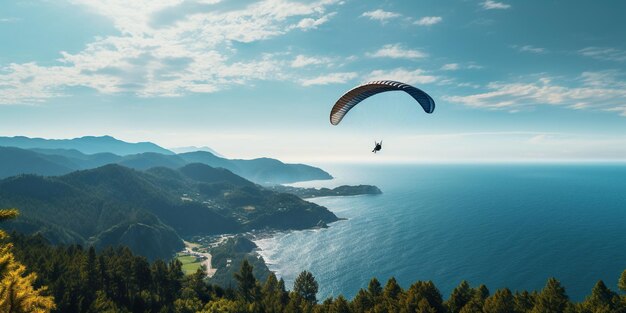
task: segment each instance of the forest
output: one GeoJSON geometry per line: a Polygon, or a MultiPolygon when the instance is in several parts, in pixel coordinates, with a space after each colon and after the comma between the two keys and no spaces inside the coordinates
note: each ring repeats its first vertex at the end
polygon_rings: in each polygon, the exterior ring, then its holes
{"type": "Polygon", "coordinates": [[[325,312],[341,313],[358,312],[426,312],[449,313],[476,312],[494,313],[551,312],[626,312],[626,270],[618,281],[621,294],[611,290],[599,280],[583,302],[574,302],[569,300],[564,286],[555,278],[550,278],[543,289],[538,291],[512,291],[506,288],[491,292],[486,285],[472,286],[463,280],[445,300],[433,281],[417,281],[405,289],[392,277],[384,285],[374,278],[350,300],[340,295],[335,298],[317,299],[319,285],[312,273],[303,270],[289,290],[284,281],[271,274],[264,280],[256,279],[252,265],[247,261],[242,262],[234,277],[237,284],[226,289],[207,283],[204,272],[200,269],[194,274],[185,276],[178,261],[165,262],[161,260],[150,262],[144,257],[133,254],[128,248],[107,248],[97,252],[93,247],[85,248],[78,245],[52,246],[41,236],[30,236],[13,233],[3,240],[0,261],[0,311],[5,312],[239,312],[259,313],[264,312],[304,312],[308,313],[325,312]],[[7,266],[7,257],[11,258],[14,266],[7,266]],[[9,311],[7,304],[14,306],[9,311]]]}

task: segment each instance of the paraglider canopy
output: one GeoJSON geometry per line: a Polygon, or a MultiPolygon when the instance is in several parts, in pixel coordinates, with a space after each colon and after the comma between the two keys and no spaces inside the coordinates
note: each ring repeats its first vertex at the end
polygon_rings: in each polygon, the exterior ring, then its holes
{"type": "Polygon", "coordinates": [[[380,81],[372,81],[356,87],[347,92],[336,102],[331,111],[330,116],[330,121],[332,125],[338,125],[348,112],[351,109],[359,103],[369,97],[383,92],[394,91],[403,91],[410,95],[419,103],[426,113],[432,113],[435,108],[435,102],[430,96],[423,91],[415,87],[401,82],[386,80],[380,81]]]}

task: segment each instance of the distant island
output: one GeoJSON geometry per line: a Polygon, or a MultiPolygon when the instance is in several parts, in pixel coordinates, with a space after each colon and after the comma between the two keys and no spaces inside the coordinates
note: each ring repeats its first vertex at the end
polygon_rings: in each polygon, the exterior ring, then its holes
{"type": "Polygon", "coordinates": [[[359,185],[355,186],[343,185],[332,189],[326,188],[307,188],[278,185],[267,187],[267,188],[274,191],[279,192],[293,194],[303,199],[319,197],[338,196],[374,195],[382,194],[382,191],[378,187],[371,185],[359,185]]]}

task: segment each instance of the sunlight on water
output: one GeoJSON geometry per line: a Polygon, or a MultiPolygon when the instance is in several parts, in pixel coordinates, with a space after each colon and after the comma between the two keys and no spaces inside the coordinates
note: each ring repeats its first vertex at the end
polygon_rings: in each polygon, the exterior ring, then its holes
{"type": "Polygon", "coordinates": [[[349,219],[334,223],[328,229],[287,232],[256,241],[271,269],[286,280],[287,286],[292,286],[294,279],[302,269],[311,270],[320,284],[320,298],[342,294],[351,297],[374,276],[384,281],[394,275],[404,287],[417,280],[433,280],[445,296],[464,278],[474,285],[485,283],[492,290],[506,286],[512,289],[540,289],[551,275],[562,281],[573,299],[580,300],[600,278],[615,290],[618,276],[626,267],[626,232],[622,232],[626,219],[626,193],[626,165],[414,165],[410,166],[362,166],[329,168],[338,179],[323,184],[330,187],[342,184],[375,184],[383,190],[383,195],[369,196],[319,198],[311,201],[327,207],[337,215],[349,219]]]}

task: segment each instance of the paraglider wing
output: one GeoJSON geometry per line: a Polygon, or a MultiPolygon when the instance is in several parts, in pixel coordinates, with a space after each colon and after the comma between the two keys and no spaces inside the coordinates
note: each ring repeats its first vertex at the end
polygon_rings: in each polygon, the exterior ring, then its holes
{"type": "Polygon", "coordinates": [[[410,85],[404,83],[393,81],[386,80],[382,81],[375,81],[366,83],[355,88],[347,92],[336,102],[331,111],[330,118],[331,125],[338,125],[347,113],[351,109],[359,103],[369,97],[383,92],[392,91],[404,91],[413,97],[422,107],[426,113],[433,113],[435,106],[435,102],[430,96],[423,91],[410,85]]]}

